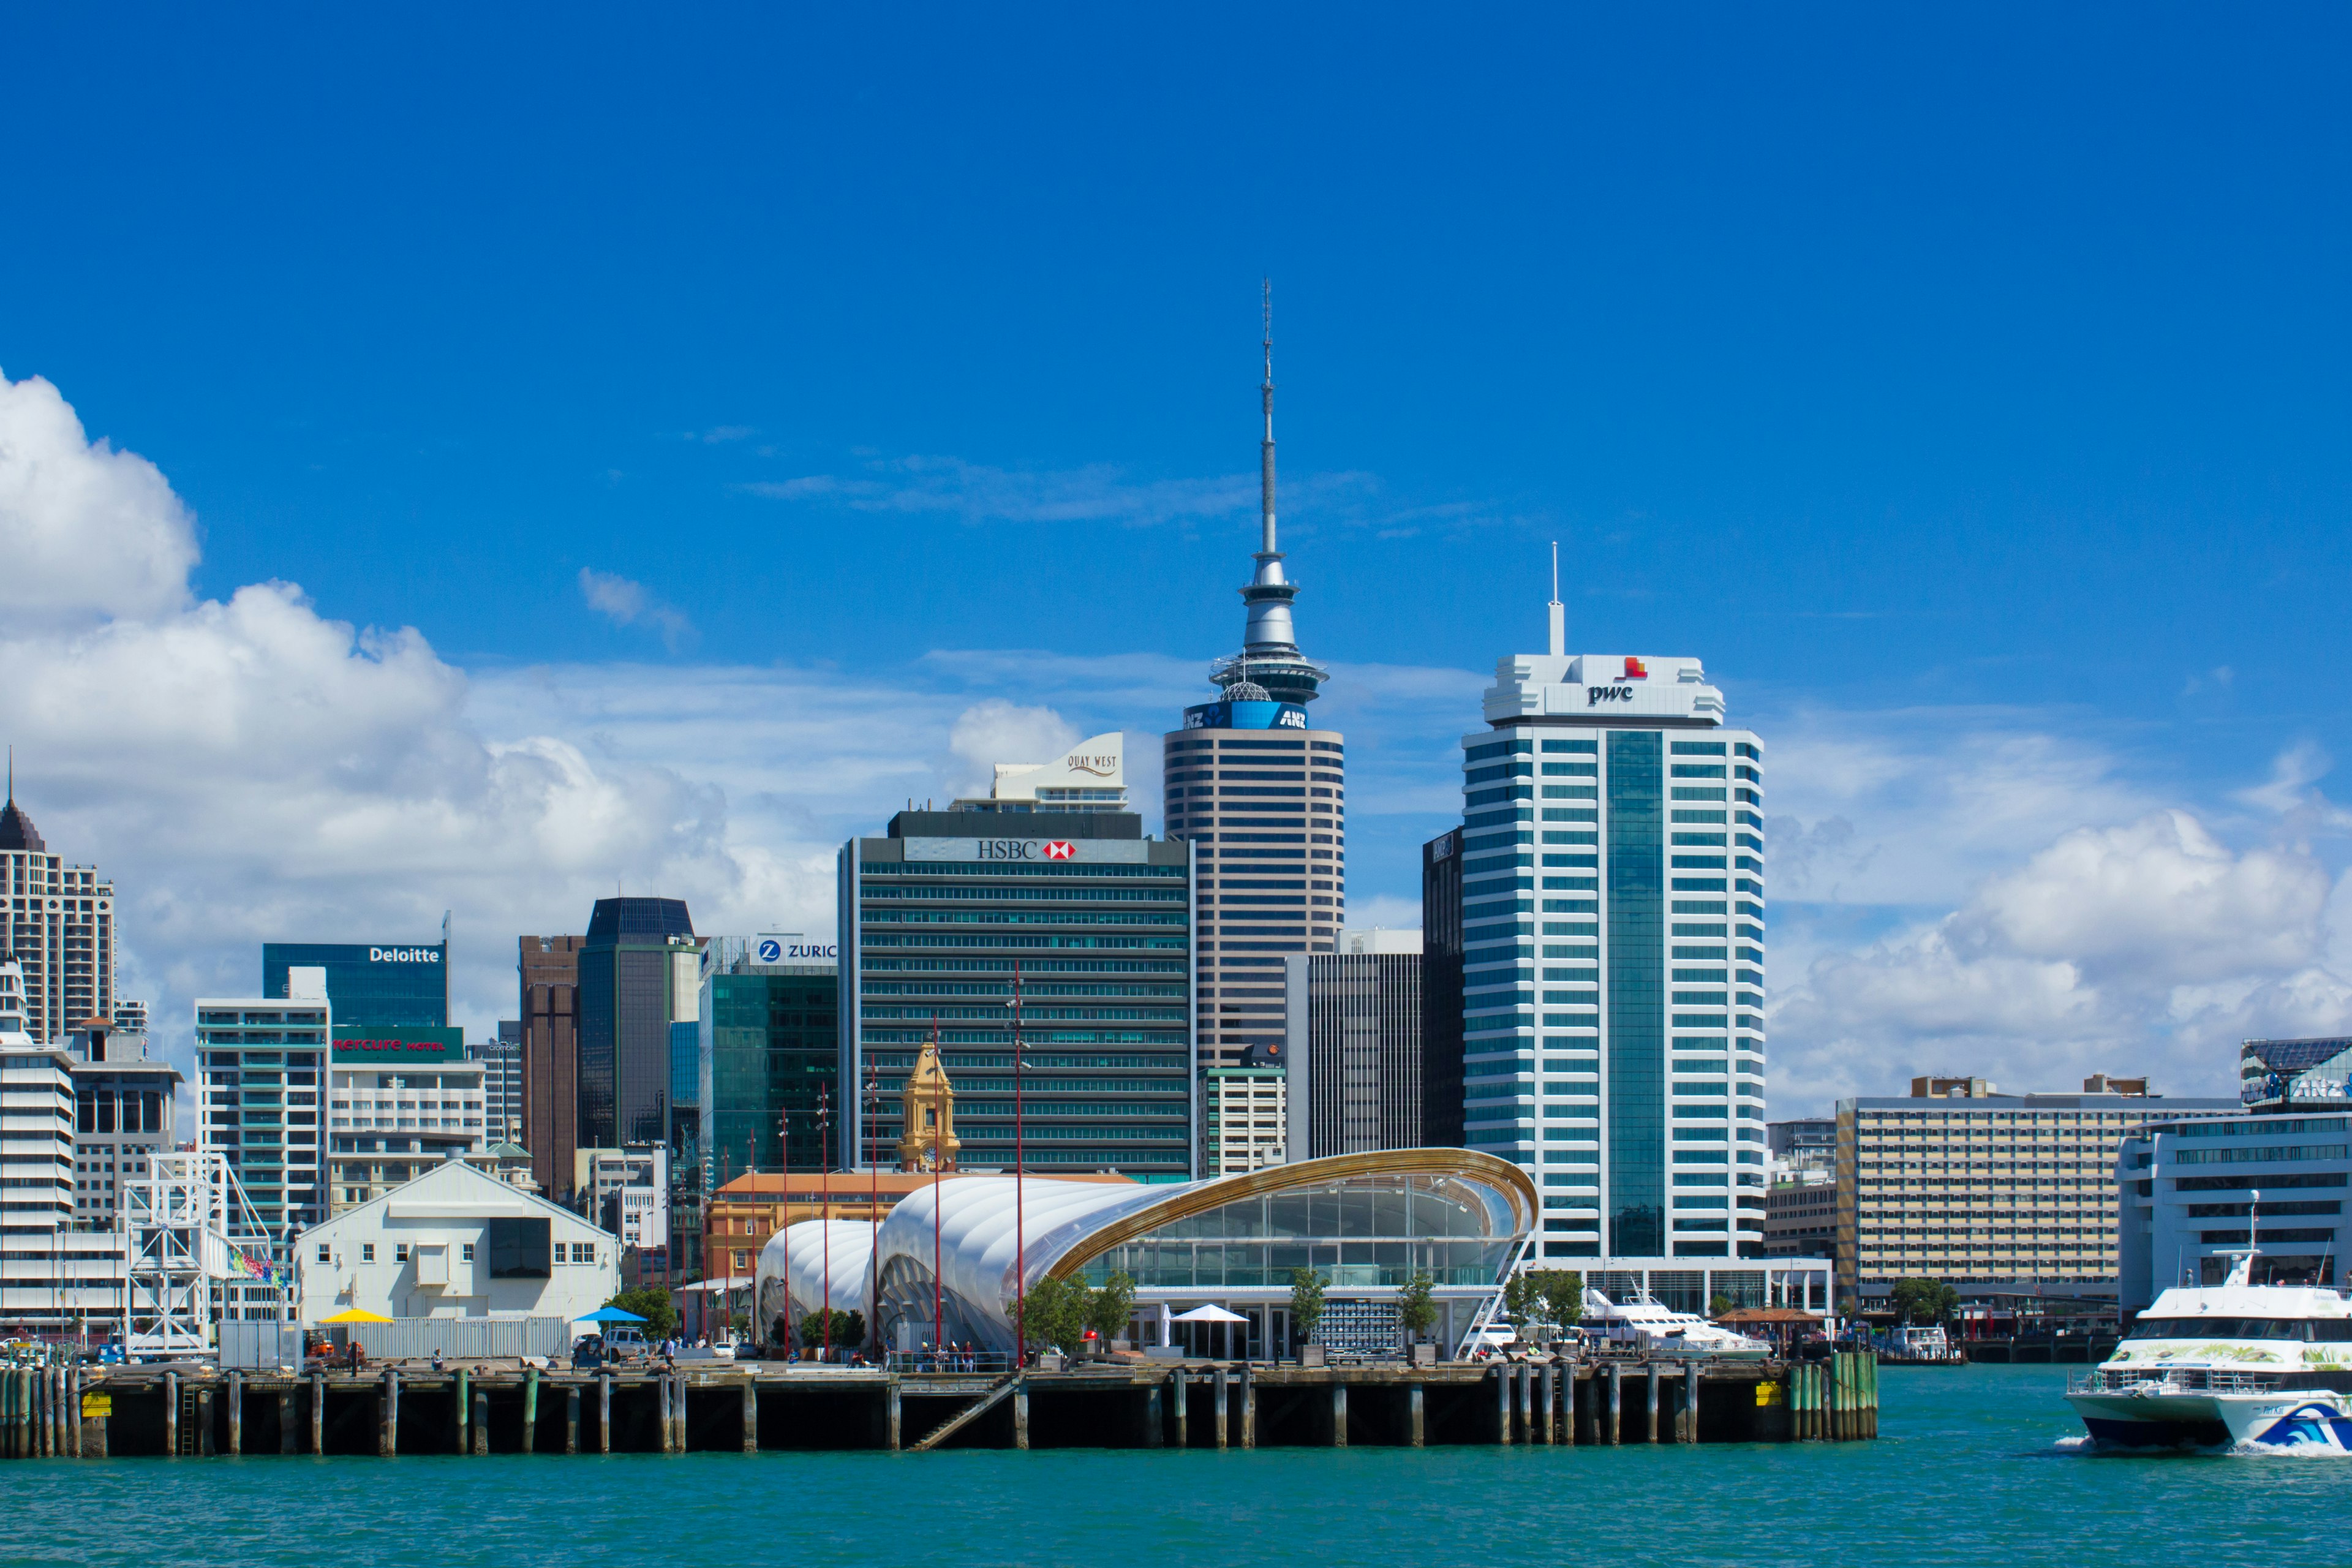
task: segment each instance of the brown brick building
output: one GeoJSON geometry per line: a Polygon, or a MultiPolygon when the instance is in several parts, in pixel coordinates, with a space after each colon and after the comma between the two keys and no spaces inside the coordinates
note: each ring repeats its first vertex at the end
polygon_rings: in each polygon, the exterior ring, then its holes
{"type": "Polygon", "coordinates": [[[531,1154],[531,1173],[546,1197],[561,1202],[573,1187],[577,1140],[578,1048],[577,1021],[578,953],[586,938],[576,935],[545,937],[527,935],[519,938],[520,1006],[522,1033],[522,1142],[531,1154]]]}

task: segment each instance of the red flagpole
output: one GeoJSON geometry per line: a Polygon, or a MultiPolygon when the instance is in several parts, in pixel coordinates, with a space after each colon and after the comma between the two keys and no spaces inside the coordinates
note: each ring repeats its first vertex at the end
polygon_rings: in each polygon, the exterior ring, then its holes
{"type": "Polygon", "coordinates": [[[1024,1057],[1022,1033],[1023,1022],[1021,970],[1017,958],[1013,966],[1013,1000],[1014,1022],[1013,1047],[1015,1084],[1016,1268],[1016,1338],[1014,1365],[1025,1364],[1025,1245],[1024,1108],[1023,1092],[1024,1057]]]}
{"type": "Polygon", "coordinates": [[[776,1115],[776,1134],[783,1141],[775,1154],[783,1169],[783,1208],[778,1208],[779,1230],[783,1236],[783,1360],[793,1360],[793,1331],[801,1325],[793,1321],[793,1111],[785,1110],[776,1115]]]}
{"type": "MultiPolygon", "coordinates": [[[[878,1235],[880,1225],[878,1193],[878,1164],[875,1149],[866,1149],[870,1176],[869,1219],[870,1234],[870,1280],[866,1336],[868,1347],[879,1349],[878,1235]]],[[[861,1141],[870,1143],[878,1114],[878,1074],[869,1060],[866,1100],[866,1137],[861,1141]]]]}
{"type": "Polygon", "coordinates": [[[830,1362],[830,1220],[829,1203],[830,1190],[829,1136],[830,1112],[828,1086],[820,1083],[820,1102],[818,1116],[821,1131],[821,1217],[820,1242],[824,1271],[824,1347],[821,1360],[830,1362]]]}
{"type": "MultiPolygon", "coordinates": [[[[941,1170],[944,1127],[938,1124],[935,1118],[931,1160],[933,1175],[935,1332],[933,1345],[934,1356],[944,1359],[943,1313],[943,1281],[941,1274],[941,1253],[940,1175],[941,1170]]],[[[936,1056],[938,1045],[938,1026],[935,1014],[932,1029],[932,1043],[936,1056]]]]}

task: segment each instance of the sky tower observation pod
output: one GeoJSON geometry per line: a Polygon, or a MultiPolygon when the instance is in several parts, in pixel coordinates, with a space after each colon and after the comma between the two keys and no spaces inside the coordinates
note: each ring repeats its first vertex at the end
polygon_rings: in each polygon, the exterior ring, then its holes
{"type": "MultiPolygon", "coordinates": [[[[1539,1214],[1538,1192],[1526,1172],[1505,1161],[1466,1149],[1415,1149],[1342,1154],[1181,1185],[1082,1183],[1030,1177],[1025,1184],[1025,1275],[1029,1289],[1050,1275],[1100,1285],[1114,1272],[1127,1272],[1138,1284],[1135,1333],[1146,1345],[1168,1343],[1171,1319],[1190,1307],[1215,1303],[1247,1318],[1252,1354],[1284,1346],[1292,1269],[1313,1267],[1327,1279],[1326,1341],[1360,1322],[1370,1348],[1393,1348],[1396,1295],[1417,1272],[1431,1275],[1441,1309],[1441,1337],[1463,1331],[1516,1263],[1539,1214]]],[[[937,1186],[936,1241],[933,1188],[916,1189],[893,1209],[879,1230],[882,1346],[916,1350],[940,1336],[997,1352],[1013,1348],[1015,1183],[1010,1176],[949,1177],[937,1186]]],[[[863,1309],[868,1279],[842,1281],[836,1255],[835,1306],[863,1309]]],[[[806,1287],[799,1257],[792,1265],[795,1297],[806,1287]]]]}

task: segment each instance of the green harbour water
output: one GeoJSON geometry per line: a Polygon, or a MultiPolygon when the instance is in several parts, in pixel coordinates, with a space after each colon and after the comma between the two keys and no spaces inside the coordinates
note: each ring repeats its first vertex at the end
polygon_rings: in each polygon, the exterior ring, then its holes
{"type": "Polygon", "coordinates": [[[2154,1565],[2352,1563],[2352,1458],[2092,1456],[2061,1401],[2065,1367],[1884,1370],[1882,1436],[1876,1443],[1596,1448],[1493,1447],[1000,1452],[377,1458],[52,1461],[0,1465],[0,1564],[236,1565],[239,1568],[525,1568],[525,1564],[713,1563],[778,1568],[889,1564],[1340,1564],[1410,1568],[1444,1564],[1801,1564],[1808,1568],[2124,1563],[2154,1565]]]}

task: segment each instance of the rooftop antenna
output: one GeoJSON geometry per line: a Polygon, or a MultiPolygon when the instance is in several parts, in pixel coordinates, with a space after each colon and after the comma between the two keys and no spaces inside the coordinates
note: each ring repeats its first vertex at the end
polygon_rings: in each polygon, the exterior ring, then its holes
{"type": "Polygon", "coordinates": [[[1551,546],[1551,570],[1552,590],[1549,607],[1549,651],[1551,657],[1562,657],[1565,653],[1564,623],[1564,607],[1559,598],[1558,542],[1554,541],[1551,546]]]}
{"type": "Polygon", "coordinates": [[[1269,277],[1263,282],[1263,343],[1265,364],[1262,395],[1265,427],[1262,447],[1262,552],[1270,556],[1276,552],[1276,453],[1273,421],[1275,387],[1271,369],[1271,288],[1269,277]]]}

